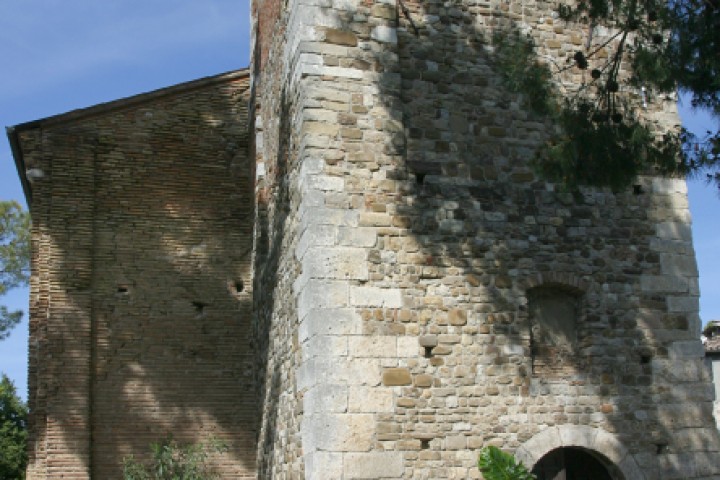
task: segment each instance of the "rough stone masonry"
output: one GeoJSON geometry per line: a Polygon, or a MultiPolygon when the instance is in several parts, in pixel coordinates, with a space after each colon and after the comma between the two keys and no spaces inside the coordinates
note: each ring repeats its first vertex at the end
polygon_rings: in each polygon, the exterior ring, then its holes
{"type": "MultiPolygon", "coordinates": [[[[296,479],[481,479],[475,464],[480,447],[494,445],[514,453],[544,479],[581,466],[589,479],[720,479],[720,441],[711,413],[713,397],[699,336],[697,272],[684,181],[647,176],[626,193],[587,188],[574,196],[536,176],[528,162],[553,125],[525,110],[521,98],[505,90],[493,63],[492,35],[519,32],[532,35],[542,58],[563,61],[583,44],[587,32],[557,20],[551,1],[254,0],[253,60],[249,71],[231,73],[15,127],[9,132],[21,176],[31,169],[33,182],[24,181],[34,219],[30,379],[31,433],[29,478],[117,478],[123,455],[147,456],[147,444],[171,432],[181,440],[200,441],[216,434],[233,447],[214,463],[225,478],[296,479]]],[[[661,126],[678,121],[671,101],[651,104],[646,115],[661,126]]],[[[580,81],[580,72],[569,71],[566,82],[580,81]]]]}

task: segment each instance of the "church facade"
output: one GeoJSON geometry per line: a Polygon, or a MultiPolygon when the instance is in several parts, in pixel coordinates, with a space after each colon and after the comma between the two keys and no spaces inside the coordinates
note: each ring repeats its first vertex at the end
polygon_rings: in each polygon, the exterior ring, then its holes
{"type": "MultiPolygon", "coordinates": [[[[394,479],[481,478],[476,466],[478,450],[491,444],[513,453],[543,479],[578,472],[599,480],[720,478],[720,442],[712,417],[713,390],[704,363],[699,329],[697,273],[684,180],[647,176],[623,192],[587,188],[574,195],[538,177],[528,162],[553,126],[525,110],[519,97],[505,90],[492,60],[491,36],[504,28],[532,35],[542,55],[561,60],[583,43],[582,35],[552,16],[553,5],[541,2],[255,1],[253,55],[251,68],[15,127],[9,133],[33,215],[30,390],[31,478],[117,478],[124,455],[144,456],[148,444],[168,434],[189,442],[218,436],[232,447],[215,462],[223,478],[394,479]]],[[[651,103],[648,114],[661,125],[677,121],[671,103],[651,103]]]]}

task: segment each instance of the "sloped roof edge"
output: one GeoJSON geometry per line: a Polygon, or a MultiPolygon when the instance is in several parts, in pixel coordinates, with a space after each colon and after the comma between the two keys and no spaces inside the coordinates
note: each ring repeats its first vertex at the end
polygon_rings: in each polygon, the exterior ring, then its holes
{"type": "Polygon", "coordinates": [[[59,114],[7,127],[6,132],[27,203],[31,204],[32,190],[26,172],[25,163],[19,141],[19,134],[24,131],[69,123],[93,116],[100,115],[117,110],[136,106],[166,97],[186,93],[219,83],[249,76],[249,69],[245,68],[193,80],[147,92],[82,108],[59,114]]]}

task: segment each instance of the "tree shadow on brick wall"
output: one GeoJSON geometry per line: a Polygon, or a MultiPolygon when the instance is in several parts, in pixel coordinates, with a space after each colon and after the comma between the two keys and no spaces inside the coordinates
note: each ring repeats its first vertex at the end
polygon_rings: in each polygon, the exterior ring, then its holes
{"type": "Polygon", "coordinates": [[[132,455],[141,460],[149,458],[150,444],[172,435],[178,442],[200,442],[216,437],[231,447],[217,462],[226,477],[255,478],[256,395],[253,374],[254,353],[250,339],[252,302],[251,265],[253,210],[246,122],[248,96],[230,88],[218,88],[208,93],[199,91],[105,114],[50,131],[47,147],[55,157],[48,173],[55,189],[38,201],[57,202],[57,190],[63,191],[69,208],[77,210],[80,222],[51,207],[45,231],[59,257],[50,259],[50,291],[68,292],[66,305],[58,294],[50,298],[50,322],[69,338],[60,351],[83,368],[89,361],[91,390],[80,378],[83,372],[52,378],[53,367],[52,346],[42,354],[36,398],[52,397],[50,408],[60,412],[55,439],[74,446],[95,477],[118,478],[124,456],[132,455]],[[81,330],[92,339],[90,348],[73,335],[81,330]],[[70,135],[83,145],[70,144],[72,155],[63,157],[70,135]],[[72,438],[78,428],[89,430],[90,438],[72,438]],[[89,414],[91,428],[73,416],[76,409],[78,417],[89,414]],[[78,175],[78,163],[90,169],[78,175]],[[90,441],[90,455],[82,452],[90,441]],[[92,185],[80,184],[91,177],[92,185]]]}

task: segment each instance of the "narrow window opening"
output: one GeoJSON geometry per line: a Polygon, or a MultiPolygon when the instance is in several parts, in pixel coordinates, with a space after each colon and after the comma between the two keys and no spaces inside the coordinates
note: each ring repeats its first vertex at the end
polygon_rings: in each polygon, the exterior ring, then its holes
{"type": "Polygon", "coordinates": [[[237,293],[240,293],[244,291],[244,284],[242,280],[236,280],[234,286],[237,293]]]}
{"type": "Polygon", "coordinates": [[[644,193],[644,191],[642,187],[642,185],[636,184],[637,185],[633,185],[633,194],[636,195],[640,195],[644,193]]]}
{"type": "Polygon", "coordinates": [[[428,449],[430,445],[430,440],[428,439],[422,439],[420,440],[421,444],[421,449],[428,449]]]}
{"type": "Polygon", "coordinates": [[[648,364],[651,362],[651,358],[653,358],[649,355],[641,355],[640,360],[642,365],[643,364],[648,364]]]}
{"type": "Polygon", "coordinates": [[[426,175],[425,173],[421,173],[417,172],[416,174],[415,172],[416,182],[419,185],[423,185],[426,175]]]}
{"type": "Polygon", "coordinates": [[[427,358],[432,358],[433,355],[432,354],[433,347],[429,346],[425,346],[424,349],[424,357],[427,358]]]}

